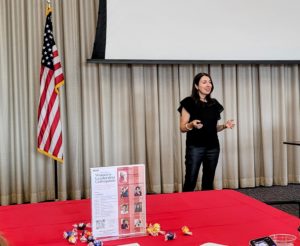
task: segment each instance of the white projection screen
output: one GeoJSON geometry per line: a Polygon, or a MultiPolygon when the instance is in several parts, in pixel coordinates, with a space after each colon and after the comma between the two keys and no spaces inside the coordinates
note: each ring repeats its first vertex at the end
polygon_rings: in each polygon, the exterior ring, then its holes
{"type": "Polygon", "coordinates": [[[299,63],[300,59],[300,0],[105,0],[99,0],[99,14],[92,60],[135,62],[179,62],[262,62],[299,63]]]}

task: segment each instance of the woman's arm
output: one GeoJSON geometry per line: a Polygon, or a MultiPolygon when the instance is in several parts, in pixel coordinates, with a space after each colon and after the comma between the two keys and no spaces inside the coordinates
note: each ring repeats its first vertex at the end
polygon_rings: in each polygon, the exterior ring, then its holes
{"type": "Polygon", "coordinates": [[[180,131],[183,132],[187,132],[191,130],[193,130],[193,128],[197,128],[198,129],[202,128],[203,125],[202,125],[200,120],[197,120],[197,119],[190,122],[189,123],[190,118],[190,114],[184,109],[186,108],[182,108],[180,119],[180,131]]]}
{"type": "Polygon", "coordinates": [[[228,120],[225,124],[219,125],[217,125],[217,132],[219,132],[223,130],[228,128],[232,129],[235,125],[234,120],[228,120]]]}

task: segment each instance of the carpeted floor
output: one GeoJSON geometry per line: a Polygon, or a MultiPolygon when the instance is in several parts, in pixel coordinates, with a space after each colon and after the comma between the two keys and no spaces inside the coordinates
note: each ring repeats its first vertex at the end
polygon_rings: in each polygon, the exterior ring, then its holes
{"type": "Polygon", "coordinates": [[[270,204],[275,207],[288,213],[300,218],[300,184],[290,184],[286,186],[259,187],[251,188],[247,188],[237,189],[237,191],[252,197],[263,202],[270,204]]]}

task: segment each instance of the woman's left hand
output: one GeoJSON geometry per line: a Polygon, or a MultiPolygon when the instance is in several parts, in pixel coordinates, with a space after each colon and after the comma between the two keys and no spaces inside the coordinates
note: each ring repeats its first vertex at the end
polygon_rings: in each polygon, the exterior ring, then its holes
{"type": "Polygon", "coordinates": [[[234,120],[228,120],[225,124],[226,128],[228,128],[232,129],[235,125],[235,124],[234,120]]]}

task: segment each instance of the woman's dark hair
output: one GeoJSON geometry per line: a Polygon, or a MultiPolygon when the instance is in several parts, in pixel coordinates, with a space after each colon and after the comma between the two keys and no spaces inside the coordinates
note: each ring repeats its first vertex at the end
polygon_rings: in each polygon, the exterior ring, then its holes
{"type": "Polygon", "coordinates": [[[209,74],[205,73],[199,73],[194,77],[193,81],[192,90],[191,96],[197,103],[200,102],[200,98],[199,93],[195,86],[196,84],[198,87],[200,79],[204,76],[210,77],[209,78],[211,82],[212,86],[212,88],[210,94],[209,93],[206,97],[207,102],[211,101],[211,93],[213,92],[214,88],[213,82],[211,76],[209,74]]]}

